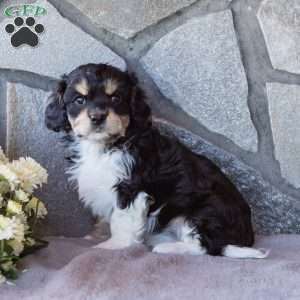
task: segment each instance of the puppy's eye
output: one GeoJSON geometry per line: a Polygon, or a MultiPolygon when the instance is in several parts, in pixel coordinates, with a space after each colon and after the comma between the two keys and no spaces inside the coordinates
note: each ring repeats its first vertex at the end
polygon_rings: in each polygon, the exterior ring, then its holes
{"type": "Polygon", "coordinates": [[[111,100],[113,104],[119,104],[121,101],[121,97],[117,96],[112,96],[111,100]]]}
{"type": "Polygon", "coordinates": [[[73,102],[79,105],[82,105],[86,103],[86,99],[82,97],[77,97],[76,100],[75,98],[73,102]]]}

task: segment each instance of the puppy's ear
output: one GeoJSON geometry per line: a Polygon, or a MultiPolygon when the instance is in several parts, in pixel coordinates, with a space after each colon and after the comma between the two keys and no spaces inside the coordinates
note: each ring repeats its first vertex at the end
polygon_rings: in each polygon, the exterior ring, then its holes
{"type": "Polygon", "coordinates": [[[63,100],[63,96],[66,89],[67,84],[64,77],[64,79],[59,82],[56,88],[53,92],[48,99],[49,103],[46,108],[45,113],[45,123],[48,129],[52,130],[56,132],[62,131],[66,131],[66,132],[70,131],[71,127],[69,122],[67,116],[65,105],[63,100]]]}
{"type": "Polygon", "coordinates": [[[131,81],[132,85],[131,94],[131,117],[137,127],[141,128],[145,128],[150,127],[152,123],[151,116],[151,110],[149,106],[146,102],[146,97],[144,91],[139,87],[137,78],[136,78],[134,74],[130,74],[131,81]]]}

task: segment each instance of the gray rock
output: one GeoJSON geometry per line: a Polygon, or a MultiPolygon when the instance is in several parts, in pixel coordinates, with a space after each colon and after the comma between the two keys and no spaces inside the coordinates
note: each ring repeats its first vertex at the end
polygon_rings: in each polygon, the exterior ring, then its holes
{"type": "Polygon", "coordinates": [[[143,66],[152,77],[165,96],[171,99],[185,111],[200,122],[210,130],[226,136],[238,145],[247,150],[256,151],[257,147],[257,134],[251,120],[247,104],[248,88],[233,25],[231,11],[226,11],[212,14],[202,17],[192,19],[159,40],[142,59],[143,66]]]}
{"type": "MultiPolygon", "coordinates": [[[[46,1],[40,0],[35,2],[35,5],[39,5],[47,9],[47,16],[36,17],[36,22],[44,25],[45,31],[39,35],[39,44],[33,48],[27,45],[22,45],[15,49],[11,44],[10,39],[10,35],[6,33],[4,29],[7,24],[12,22],[14,18],[4,18],[0,24],[3,31],[0,36],[0,68],[6,68],[29,71],[52,77],[58,77],[65,73],[67,73],[79,65],[87,63],[109,63],[122,69],[126,68],[125,61],[101,43],[74,25],[69,21],[61,16],[55,8],[46,1]]],[[[2,4],[0,6],[1,12],[6,6],[2,4]]]]}
{"type": "Polygon", "coordinates": [[[155,24],[162,19],[187,6],[196,1],[197,0],[125,0],[120,1],[118,0],[104,0],[100,1],[96,0],[83,1],[79,0],[67,0],[88,16],[95,25],[117,34],[122,37],[128,39],[136,35],[140,31],[151,25],[155,24]]]}
{"type": "Polygon", "coordinates": [[[262,3],[258,12],[258,16],[270,55],[271,60],[274,68],[296,73],[300,73],[300,28],[300,0],[264,0],[262,3]]]}
{"type": "Polygon", "coordinates": [[[299,132],[300,124],[300,108],[299,104],[300,100],[300,86],[275,83],[267,83],[267,90],[271,123],[275,148],[275,154],[276,158],[280,163],[281,172],[284,178],[285,178],[296,187],[300,189],[300,161],[299,157],[300,149],[300,136],[299,132]]]}
{"type": "Polygon", "coordinates": [[[64,155],[64,147],[60,145],[58,135],[46,129],[44,123],[44,112],[47,94],[43,91],[30,88],[20,84],[8,83],[7,86],[7,146],[10,158],[17,158],[21,156],[31,156],[44,166],[48,170],[49,174],[48,184],[43,187],[38,194],[41,199],[45,202],[49,212],[46,223],[44,223],[43,232],[47,234],[55,235],[80,236],[90,231],[92,223],[92,218],[82,206],[78,199],[76,191],[70,185],[67,180],[67,176],[64,171],[67,165],[64,155]]]}
{"type": "Polygon", "coordinates": [[[238,188],[250,205],[253,213],[253,222],[257,233],[262,234],[287,233],[300,233],[300,200],[289,196],[282,193],[275,187],[266,182],[258,172],[241,162],[234,156],[221,149],[220,149],[197,136],[183,129],[169,123],[158,120],[155,125],[164,133],[171,136],[175,136],[192,150],[196,153],[204,155],[216,163],[238,188]]]}

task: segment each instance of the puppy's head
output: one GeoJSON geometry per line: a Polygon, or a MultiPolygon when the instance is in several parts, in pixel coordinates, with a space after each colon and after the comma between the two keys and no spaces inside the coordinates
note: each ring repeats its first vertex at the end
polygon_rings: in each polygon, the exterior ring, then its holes
{"type": "Polygon", "coordinates": [[[59,83],[56,89],[50,97],[50,102],[47,107],[45,113],[45,121],[48,128],[55,131],[73,131],[78,138],[104,142],[113,140],[126,135],[129,129],[136,130],[143,130],[151,125],[151,111],[145,100],[144,94],[141,89],[137,86],[137,80],[132,76],[114,67],[102,64],[90,64],[79,67],[63,78],[59,83]]]}

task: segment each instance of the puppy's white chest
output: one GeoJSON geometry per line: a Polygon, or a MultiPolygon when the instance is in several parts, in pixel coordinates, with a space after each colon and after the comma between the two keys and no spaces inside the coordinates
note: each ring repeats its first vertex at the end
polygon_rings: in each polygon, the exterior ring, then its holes
{"type": "Polygon", "coordinates": [[[133,161],[131,156],[127,152],[119,150],[104,153],[97,144],[89,144],[82,143],[80,146],[80,152],[81,158],[78,162],[77,167],[75,172],[73,172],[73,177],[77,176],[79,195],[83,202],[92,209],[93,214],[104,217],[107,220],[109,220],[113,208],[116,204],[117,198],[117,194],[114,187],[118,182],[130,176],[133,161]]]}

